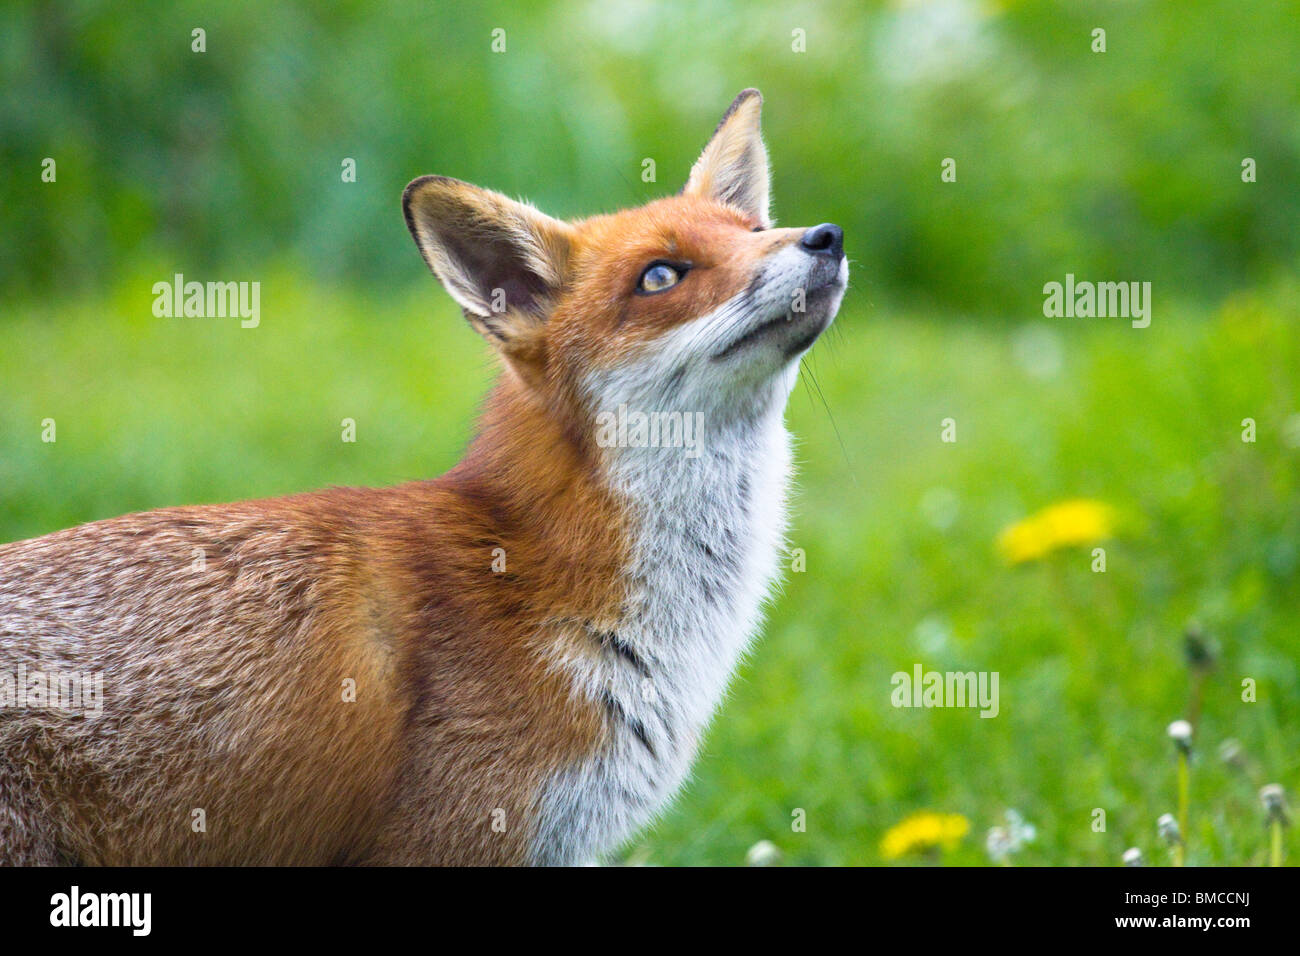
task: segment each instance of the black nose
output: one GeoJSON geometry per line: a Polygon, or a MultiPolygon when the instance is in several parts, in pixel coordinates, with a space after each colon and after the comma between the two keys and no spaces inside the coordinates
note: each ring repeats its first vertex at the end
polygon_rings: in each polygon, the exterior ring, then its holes
{"type": "Polygon", "coordinates": [[[810,253],[816,255],[826,255],[838,259],[843,257],[843,231],[839,226],[829,223],[823,223],[808,230],[801,239],[799,244],[810,253]]]}

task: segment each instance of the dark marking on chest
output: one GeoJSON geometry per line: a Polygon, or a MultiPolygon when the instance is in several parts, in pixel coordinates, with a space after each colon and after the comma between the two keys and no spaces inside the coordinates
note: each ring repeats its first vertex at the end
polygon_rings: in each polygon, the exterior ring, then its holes
{"type": "Polygon", "coordinates": [[[637,719],[629,715],[618,700],[609,691],[604,691],[601,696],[602,702],[611,720],[616,723],[626,725],[633,733],[654,759],[658,759],[656,751],[650,740],[645,726],[637,719]]]}

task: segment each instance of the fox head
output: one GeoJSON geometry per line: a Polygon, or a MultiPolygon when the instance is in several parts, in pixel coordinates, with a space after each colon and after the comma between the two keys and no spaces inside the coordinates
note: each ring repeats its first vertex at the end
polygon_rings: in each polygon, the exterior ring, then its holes
{"type": "Polygon", "coordinates": [[[427,175],[408,184],[403,199],[406,222],[425,260],[477,330],[494,345],[519,383],[543,402],[590,415],[623,404],[644,409],[705,411],[715,421],[753,414],[775,401],[784,403],[797,375],[798,360],[832,321],[846,287],[848,272],[839,226],[823,224],[808,228],[775,228],[769,213],[769,167],[760,127],[761,95],[752,88],[736,97],[692,169],[682,192],[637,208],[574,222],[555,220],[527,204],[451,178],[427,175]]]}

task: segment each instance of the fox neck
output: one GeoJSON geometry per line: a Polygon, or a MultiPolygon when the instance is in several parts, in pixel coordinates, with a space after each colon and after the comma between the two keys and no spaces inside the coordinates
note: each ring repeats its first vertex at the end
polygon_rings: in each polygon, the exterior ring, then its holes
{"type": "Polygon", "coordinates": [[[602,637],[611,654],[561,656],[556,663],[570,673],[577,694],[597,703],[606,712],[608,736],[599,751],[559,774],[544,791],[534,855],[538,862],[572,863],[614,845],[652,817],[670,800],[687,774],[700,738],[759,622],[761,606],[776,575],[785,526],[785,495],[791,468],[789,438],[783,423],[784,404],[796,371],[791,368],[741,407],[704,409],[705,431],[693,457],[680,447],[606,447],[597,449],[598,473],[618,501],[624,518],[625,551],[620,576],[621,607],[602,637]]]}
{"type": "Polygon", "coordinates": [[[789,437],[783,422],[784,402],[773,399],[726,420],[702,411],[703,431],[697,448],[606,448],[601,470],[627,510],[628,543],[623,621],[619,633],[625,645],[658,669],[651,679],[678,712],[671,715],[685,728],[699,729],[710,717],[758,621],[760,608],[773,578],[785,528],[785,497],[790,471],[789,437]]]}

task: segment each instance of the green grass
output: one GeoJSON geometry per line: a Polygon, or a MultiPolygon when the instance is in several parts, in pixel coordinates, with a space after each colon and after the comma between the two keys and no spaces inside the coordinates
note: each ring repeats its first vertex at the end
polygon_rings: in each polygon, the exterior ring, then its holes
{"type": "MultiPolygon", "coordinates": [[[[764,631],[707,738],[691,784],[664,819],[627,853],[661,864],[738,863],[757,839],[772,839],[792,864],[876,864],[883,831],[914,810],[963,813],[973,830],[947,863],[984,863],[983,832],[1014,807],[1039,829],[1017,863],[1114,864],[1130,844],[1166,861],[1155,835],[1156,816],[1176,810],[1174,750],[1164,728],[1187,711],[1189,677],[1182,650],[1183,628],[1196,619],[1219,644],[1219,661],[1207,680],[1191,775],[1190,863],[1262,863],[1269,845],[1255,791],[1264,782],[1300,786],[1300,670],[1297,665],[1300,590],[1300,352],[1296,287],[1287,286],[1199,310],[1157,300],[1151,328],[1132,330],[1124,320],[1039,320],[1031,325],[896,314],[869,307],[855,290],[832,335],[814,350],[789,408],[802,466],[790,543],[806,552],[807,571],[789,575],[764,631]],[[1107,543],[1107,572],[1094,574],[1087,549],[1068,550],[1036,564],[1008,568],[993,547],[999,529],[1046,504],[1079,495],[1110,502],[1126,516],[1120,536],[1107,543]],[[998,671],[1001,715],[981,720],[974,710],[893,709],[890,676],[919,662],[929,670],[998,671]],[[1254,766],[1250,774],[1223,766],[1214,751],[1226,737],[1239,739],[1254,766]],[[942,419],[956,419],[957,442],[940,441],[942,419]],[[1241,701],[1241,680],[1256,680],[1258,701],[1241,701]],[[1245,417],[1257,421],[1258,441],[1240,440],[1245,417]],[[1106,810],[1106,833],[1093,832],[1093,808],[1106,810]],[[791,832],[795,808],[806,811],[806,832],[791,832]]],[[[0,540],[14,540],[137,509],[278,494],[333,484],[384,484],[441,473],[457,459],[492,371],[486,351],[432,284],[380,301],[343,290],[313,290],[286,272],[263,280],[262,327],[244,331],[236,320],[152,318],[148,279],[130,282],[113,298],[7,309],[0,383],[0,540]],[[341,419],[356,419],[358,442],[340,442],[341,419]],[[56,419],[58,442],[40,441],[44,418],[56,419]]],[[[1289,862],[1300,853],[1292,830],[1286,833],[1289,862]]]]}

